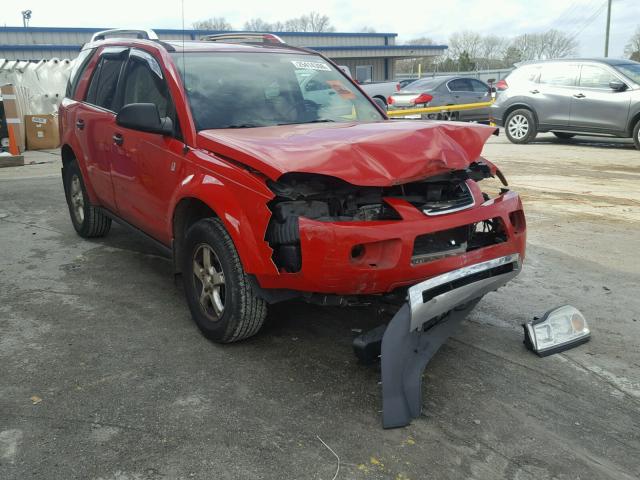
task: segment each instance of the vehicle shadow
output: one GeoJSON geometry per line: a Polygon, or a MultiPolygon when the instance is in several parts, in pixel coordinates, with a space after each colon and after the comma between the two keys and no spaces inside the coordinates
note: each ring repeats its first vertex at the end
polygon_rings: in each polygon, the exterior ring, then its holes
{"type": "Polygon", "coordinates": [[[577,136],[570,139],[560,139],[551,134],[549,135],[540,135],[533,141],[529,144],[536,145],[553,145],[578,146],[607,149],[614,149],[635,150],[635,146],[632,139],[626,139],[602,137],[597,137],[577,136]]]}

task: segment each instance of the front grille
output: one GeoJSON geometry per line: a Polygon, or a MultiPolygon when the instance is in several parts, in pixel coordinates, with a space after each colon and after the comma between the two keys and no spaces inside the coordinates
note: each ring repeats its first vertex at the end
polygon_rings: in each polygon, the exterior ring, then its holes
{"type": "Polygon", "coordinates": [[[507,241],[506,229],[501,218],[496,218],[422,235],[415,238],[411,262],[414,266],[443,258],[457,255],[507,241]]]}
{"type": "Polygon", "coordinates": [[[455,195],[453,195],[449,198],[441,198],[431,201],[429,200],[421,205],[419,206],[426,215],[431,216],[441,215],[451,213],[473,207],[475,203],[473,196],[466,183],[465,182],[461,182],[456,185],[455,195]]]}

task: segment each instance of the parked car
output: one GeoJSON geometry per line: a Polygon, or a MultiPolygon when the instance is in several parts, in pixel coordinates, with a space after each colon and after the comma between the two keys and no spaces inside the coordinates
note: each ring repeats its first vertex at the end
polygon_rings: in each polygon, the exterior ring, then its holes
{"type": "Polygon", "coordinates": [[[640,63],[624,59],[569,59],[533,62],[521,64],[507,78],[496,83],[497,97],[491,109],[492,120],[498,125],[504,126],[507,138],[514,143],[527,143],[535,139],[538,132],[553,132],[559,139],[566,140],[576,135],[610,136],[634,139],[636,147],[640,150],[640,63]]]}
{"type": "MultiPolygon", "coordinates": [[[[404,109],[410,109],[424,107],[466,104],[491,101],[491,90],[487,84],[479,80],[466,77],[454,76],[442,76],[422,79],[411,83],[399,91],[391,95],[388,99],[389,110],[404,109]]],[[[489,122],[489,107],[479,108],[480,109],[465,110],[432,114],[424,114],[410,115],[404,118],[415,118],[489,122]]]]}
{"type": "Polygon", "coordinates": [[[366,305],[383,302],[398,309],[382,342],[384,426],[405,425],[419,410],[419,396],[406,394],[420,382],[423,366],[456,325],[485,294],[507,283],[520,271],[525,251],[526,225],[519,195],[505,188],[492,197],[482,191],[480,181],[493,175],[505,181],[495,165],[480,156],[484,143],[496,130],[488,126],[387,120],[385,113],[328,59],[309,50],[287,46],[266,36],[262,44],[241,41],[243,34],[212,36],[206,41],[158,41],[151,32],[138,31],[139,39],[107,38],[119,32],[100,32],[80,51],[59,113],[62,144],[62,178],[72,224],[81,237],[100,237],[108,234],[113,220],[140,232],[173,258],[174,273],[181,276],[191,316],[206,338],[226,344],[252,336],[263,326],[268,304],[296,298],[324,305],[366,305]],[[306,87],[313,82],[328,85],[334,94],[306,87]],[[408,342],[436,331],[429,341],[408,342]]]}
{"type": "Polygon", "coordinates": [[[370,97],[375,100],[377,100],[380,106],[387,106],[387,100],[390,95],[400,90],[400,84],[396,81],[392,81],[390,82],[384,82],[366,83],[360,84],[361,89],[370,97]]]}
{"type": "Polygon", "coordinates": [[[400,89],[402,89],[406,87],[408,85],[418,80],[418,78],[412,78],[408,79],[403,79],[398,81],[398,82],[400,89]]]}

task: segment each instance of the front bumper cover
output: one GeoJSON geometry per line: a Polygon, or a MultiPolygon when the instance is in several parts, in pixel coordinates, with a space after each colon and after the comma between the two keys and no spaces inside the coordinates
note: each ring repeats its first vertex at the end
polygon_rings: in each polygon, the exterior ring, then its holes
{"type": "Polygon", "coordinates": [[[521,269],[520,255],[515,253],[472,265],[440,275],[410,287],[408,291],[408,300],[394,316],[384,332],[381,345],[382,393],[383,401],[383,428],[402,427],[421,414],[422,373],[428,362],[480,299],[485,294],[498,289],[517,275],[521,269]]]}

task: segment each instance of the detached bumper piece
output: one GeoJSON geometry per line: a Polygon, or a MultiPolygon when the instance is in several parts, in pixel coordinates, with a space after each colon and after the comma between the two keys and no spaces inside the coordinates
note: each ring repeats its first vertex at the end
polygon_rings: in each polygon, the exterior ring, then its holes
{"type": "Polygon", "coordinates": [[[359,358],[371,357],[381,336],[381,355],[383,418],[383,428],[393,428],[405,426],[421,414],[422,382],[422,372],[432,357],[484,295],[501,287],[517,275],[522,269],[519,254],[512,254],[451,271],[420,283],[409,288],[407,302],[403,304],[385,329],[379,327],[354,339],[354,347],[359,358]]]}

